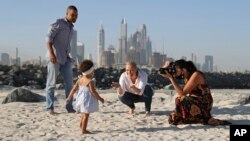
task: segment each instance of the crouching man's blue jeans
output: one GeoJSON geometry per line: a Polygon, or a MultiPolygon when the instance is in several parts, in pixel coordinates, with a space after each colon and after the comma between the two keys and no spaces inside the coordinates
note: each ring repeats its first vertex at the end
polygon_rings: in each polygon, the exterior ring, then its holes
{"type": "Polygon", "coordinates": [[[118,97],[121,102],[129,107],[129,108],[134,109],[135,109],[135,104],[133,103],[140,102],[145,102],[145,110],[146,112],[150,112],[151,109],[152,97],[154,93],[153,89],[148,85],[146,85],[144,91],[142,95],[137,95],[130,92],[128,92],[126,91],[123,95],[119,95],[118,97]]]}
{"type": "MultiPolygon", "coordinates": [[[[49,62],[47,66],[47,74],[46,91],[46,109],[47,111],[52,110],[54,110],[54,95],[56,84],[56,79],[59,74],[60,73],[63,77],[64,82],[65,86],[65,97],[67,98],[72,88],[73,84],[73,74],[71,62],[69,60],[64,63],[66,64],[62,64],[56,63],[54,64],[49,61],[49,62]]],[[[70,103],[66,104],[66,110],[69,112],[73,110],[72,101],[70,103]]]]}

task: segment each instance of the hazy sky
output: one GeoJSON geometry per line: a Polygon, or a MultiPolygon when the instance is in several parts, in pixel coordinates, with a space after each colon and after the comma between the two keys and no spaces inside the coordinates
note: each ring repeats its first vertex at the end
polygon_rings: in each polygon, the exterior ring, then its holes
{"type": "Polygon", "coordinates": [[[105,33],[105,47],[111,44],[117,47],[120,30],[120,24],[123,17],[125,17],[128,25],[128,36],[134,33],[142,24],[146,24],[148,37],[150,36],[153,47],[153,51],[163,51],[163,44],[168,57],[172,57],[178,59],[185,55],[189,60],[192,53],[196,54],[199,63],[204,63],[204,55],[214,55],[214,64],[216,64],[219,70],[233,71],[238,70],[243,71],[247,69],[250,70],[250,0],[80,0],[1,0],[0,9],[0,53],[7,52],[14,58],[15,48],[19,47],[19,53],[23,60],[38,58],[38,56],[44,57],[46,52],[45,37],[49,24],[59,18],[64,17],[67,6],[73,4],[78,8],[79,16],[74,28],[78,31],[78,41],[83,42],[87,53],[92,53],[94,59],[96,58],[97,44],[97,33],[100,23],[103,22],[105,33]]]}

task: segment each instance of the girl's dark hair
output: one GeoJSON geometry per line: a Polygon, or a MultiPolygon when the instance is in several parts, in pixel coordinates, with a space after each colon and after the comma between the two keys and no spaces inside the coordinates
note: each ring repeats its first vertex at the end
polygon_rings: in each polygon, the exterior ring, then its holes
{"type": "Polygon", "coordinates": [[[182,59],[175,61],[174,65],[175,63],[175,66],[181,67],[179,68],[183,69],[181,68],[186,68],[187,70],[190,74],[190,77],[196,70],[197,72],[197,69],[192,61],[186,61],[182,59]]]}
{"type": "Polygon", "coordinates": [[[84,72],[88,70],[93,66],[94,66],[94,63],[90,60],[83,60],[81,64],[80,63],[80,68],[79,68],[81,72],[84,72]]]}

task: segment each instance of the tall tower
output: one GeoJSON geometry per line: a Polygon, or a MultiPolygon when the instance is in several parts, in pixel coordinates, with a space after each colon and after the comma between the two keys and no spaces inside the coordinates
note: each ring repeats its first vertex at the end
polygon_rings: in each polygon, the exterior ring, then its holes
{"type": "Polygon", "coordinates": [[[88,59],[92,61],[93,61],[92,54],[90,52],[88,55],[88,59]]]}
{"type": "Polygon", "coordinates": [[[195,54],[193,53],[191,53],[191,60],[195,65],[197,62],[197,58],[195,54]]]}
{"type": "Polygon", "coordinates": [[[6,65],[9,66],[10,64],[10,57],[8,53],[2,53],[1,56],[2,65],[6,65]]]}
{"type": "MultiPolygon", "coordinates": [[[[147,38],[146,47],[146,62],[147,64],[151,64],[152,54],[152,43],[149,37],[147,38]]],[[[164,55],[164,50],[163,53],[164,55]]]]}
{"type": "Polygon", "coordinates": [[[123,18],[121,22],[120,36],[119,41],[119,55],[120,53],[119,63],[123,64],[127,61],[126,60],[127,49],[128,51],[127,46],[127,24],[125,20],[125,18],[123,18]]]}
{"type": "Polygon", "coordinates": [[[141,35],[139,40],[140,46],[140,64],[142,65],[146,65],[148,63],[147,54],[148,54],[147,51],[146,43],[147,35],[146,26],[147,25],[143,24],[140,31],[140,35],[141,35]]]}
{"type": "Polygon", "coordinates": [[[144,49],[146,45],[147,35],[146,25],[144,24],[143,24],[141,29],[141,33],[142,37],[141,36],[142,40],[141,38],[142,46],[144,49]]]}
{"type": "Polygon", "coordinates": [[[102,66],[101,61],[102,63],[101,59],[103,57],[101,57],[103,52],[105,51],[105,34],[103,26],[103,25],[101,22],[100,28],[98,32],[98,62],[97,60],[98,67],[101,67],[102,66]]]}
{"type": "Polygon", "coordinates": [[[207,72],[213,72],[213,56],[207,55],[205,57],[205,62],[203,68],[204,71],[207,72]]]}
{"type": "Polygon", "coordinates": [[[73,30],[73,34],[71,42],[71,55],[74,60],[77,60],[77,31],[75,30],[73,30]]]}
{"type": "Polygon", "coordinates": [[[77,42],[77,55],[78,63],[81,63],[83,61],[84,57],[84,44],[81,42],[77,42]]]}
{"type": "Polygon", "coordinates": [[[18,48],[16,48],[16,65],[18,65],[18,48]]]}

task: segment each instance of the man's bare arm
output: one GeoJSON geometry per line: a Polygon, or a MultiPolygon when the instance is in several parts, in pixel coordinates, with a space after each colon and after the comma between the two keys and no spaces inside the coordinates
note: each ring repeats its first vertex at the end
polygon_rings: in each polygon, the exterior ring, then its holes
{"type": "Polygon", "coordinates": [[[50,61],[54,64],[55,64],[57,60],[56,59],[56,55],[55,57],[54,51],[52,45],[52,43],[51,42],[47,42],[47,49],[48,47],[50,61]]]}

